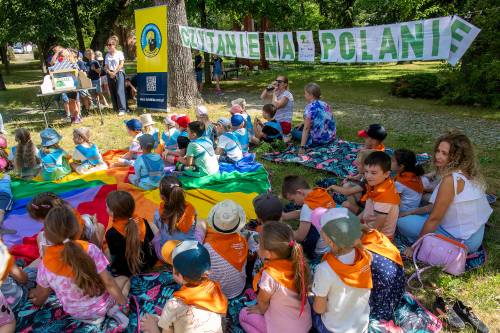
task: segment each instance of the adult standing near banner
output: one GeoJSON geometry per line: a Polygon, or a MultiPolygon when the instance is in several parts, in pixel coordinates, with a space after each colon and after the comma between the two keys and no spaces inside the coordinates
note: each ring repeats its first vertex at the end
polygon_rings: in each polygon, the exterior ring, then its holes
{"type": "Polygon", "coordinates": [[[273,84],[267,86],[261,94],[261,99],[263,100],[272,98],[272,104],[276,107],[277,111],[276,110],[275,120],[279,122],[281,126],[284,135],[288,136],[291,130],[293,114],[294,103],[294,99],[292,93],[288,89],[288,78],[283,75],[279,75],[276,79],[273,84]]]}
{"type": "Polygon", "coordinates": [[[117,36],[112,36],[108,39],[107,44],[108,52],[105,57],[105,70],[107,74],[107,79],[112,101],[114,111],[119,111],[118,116],[124,116],[127,109],[125,90],[124,56],[123,52],[116,49],[119,40],[117,36]]]}

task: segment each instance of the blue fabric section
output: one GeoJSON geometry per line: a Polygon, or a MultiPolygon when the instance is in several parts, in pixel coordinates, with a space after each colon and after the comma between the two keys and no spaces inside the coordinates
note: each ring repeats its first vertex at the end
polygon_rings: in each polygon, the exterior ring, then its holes
{"type": "MultiPolygon", "coordinates": [[[[75,148],[77,150],[86,158],[88,162],[95,166],[100,163],[100,157],[97,148],[95,144],[92,144],[91,147],[85,147],[82,145],[76,145],[75,148]]],[[[86,161],[81,161],[84,162],[86,161]]]]}
{"type": "Polygon", "coordinates": [[[233,163],[219,162],[219,172],[221,173],[237,171],[244,173],[245,172],[252,172],[257,170],[262,167],[262,164],[255,162],[255,154],[251,153],[244,155],[242,159],[238,161],[233,163]]]}

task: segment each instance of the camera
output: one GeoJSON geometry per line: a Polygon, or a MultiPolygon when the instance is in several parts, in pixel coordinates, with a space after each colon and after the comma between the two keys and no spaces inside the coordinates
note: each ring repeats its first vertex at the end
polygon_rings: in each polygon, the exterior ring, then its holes
{"type": "Polygon", "coordinates": [[[269,84],[266,88],[267,91],[272,91],[276,88],[271,84],[269,84]]]}

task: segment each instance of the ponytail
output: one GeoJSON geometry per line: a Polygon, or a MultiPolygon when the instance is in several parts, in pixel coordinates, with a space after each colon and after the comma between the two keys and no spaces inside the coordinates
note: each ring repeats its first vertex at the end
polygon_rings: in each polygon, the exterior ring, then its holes
{"type": "Polygon", "coordinates": [[[139,237],[139,230],[136,222],[133,218],[129,218],[125,229],[126,235],[125,239],[126,243],[125,255],[130,272],[134,275],[140,273],[140,268],[143,262],[143,253],[141,247],[141,241],[139,237]]]}
{"type": "Polygon", "coordinates": [[[295,274],[294,280],[296,289],[298,292],[301,302],[301,310],[300,314],[302,314],[304,308],[307,301],[307,293],[309,285],[310,279],[310,271],[304,255],[302,247],[299,243],[294,240],[290,240],[290,244],[292,247],[291,259],[293,263],[295,274]]]}
{"type": "Polygon", "coordinates": [[[394,157],[398,165],[404,165],[402,172],[409,172],[413,173],[417,176],[422,176],[425,172],[422,166],[417,164],[416,154],[412,151],[407,149],[399,149],[394,152],[394,157]]]}
{"type": "Polygon", "coordinates": [[[181,184],[177,178],[172,176],[166,176],[161,179],[159,187],[159,190],[163,200],[164,200],[164,208],[161,214],[160,218],[163,223],[168,225],[168,231],[171,235],[176,229],[176,222],[180,219],[184,212],[186,203],[185,198],[185,194],[184,190],[181,186],[181,184]]]}

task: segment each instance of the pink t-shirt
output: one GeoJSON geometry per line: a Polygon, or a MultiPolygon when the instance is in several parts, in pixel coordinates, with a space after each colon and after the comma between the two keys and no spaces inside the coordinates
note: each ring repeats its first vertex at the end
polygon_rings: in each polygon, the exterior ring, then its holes
{"type": "MultiPolygon", "coordinates": [[[[57,275],[48,270],[41,261],[38,267],[37,278],[37,282],[41,287],[53,289],[63,308],[66,312],[76,319],[83,320],[93,320],[105,317],[107,311],[115,304],[115,300],[111,297],[109,293],[105,292],[101,295],[96,297],[90,297],[84,294],[82,290],[74,283],[72,279],[64,276],[57,275]]],[[[88,250],[88,254],[94,261],[96,265],[98,274],[103,272],[109,264],[109,262],[100,249],[93,244],[89,243],[88,250]]]]}
{"type": "Polygon", "coordinates": [[[264,314],[267,332],[278,332],[295,333],[308,332],[311,327],[311,312],[309,304],[306,300],[303,312],[299,318],[301,302],[297,293],[292,291],[280,284],[264,271],[258,286],[268,293],[272,294],[269,306],[267,310],[264,314]]]}

